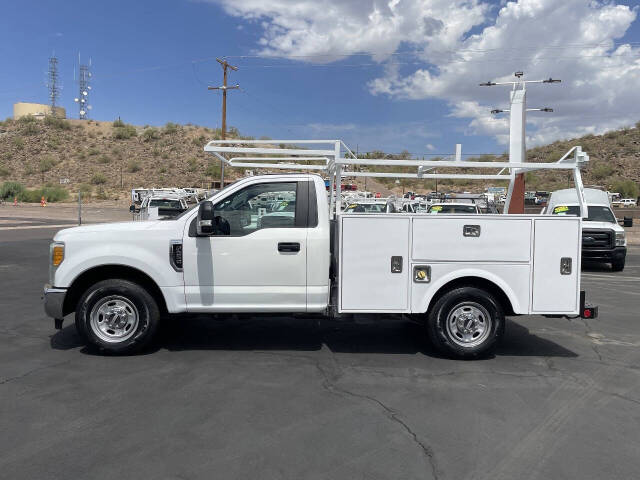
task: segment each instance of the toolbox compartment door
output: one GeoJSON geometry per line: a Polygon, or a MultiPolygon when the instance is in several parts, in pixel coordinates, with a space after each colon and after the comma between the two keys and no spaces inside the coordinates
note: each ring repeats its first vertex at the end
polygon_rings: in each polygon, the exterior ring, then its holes
{"type": "Polygon", "coordinates": [[[340,242],[340,311],[374,311],[399,312],[406,311],[408,307],[410,261],[408,257],[410,221],[408,217],[385,215],[378,216],[368,215],[349,215],[341,215],[340,242]]]}
{"type": "Polygon", "coordinates": [[[544,313],[553,314],[557,313],[574,314],[579,310],[581,235],[581,223],[579,218],[549,218],[549,219],[534,219],[534,248],[532,313],[544,313]],[[571,263],[571,273],[561,272],[561,265],[563,261],[571,263]]]}
{"type": "Polygon", "coordinates": [[[500,215],[495,216],[473,215],[467,216],[453,215],[427,216],[414,218],[413,231],[412,256],[413,260],[428,261],[481,262],[530,262],[531,220],[500,215]]]}

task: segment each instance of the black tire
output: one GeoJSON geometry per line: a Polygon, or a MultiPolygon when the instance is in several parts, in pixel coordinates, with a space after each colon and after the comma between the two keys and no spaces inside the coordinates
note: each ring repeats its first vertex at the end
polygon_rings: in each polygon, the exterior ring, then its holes
{"type": "Polygon", "coordinates": [[[623,260],[616,260],[612,262],[612,271],[617,272],[623,271],[625,266],[625,259],[621,259],[623,260]]]}
{"type": "Polygon", "coordinates": [[[460,286],[444,293],[438,299],[430,310],[427,319],[427,329],[428,335],[433,345],[446,355],[456,358],[474,358],[490,354],[504,333],[505,323],[503,308],[493,295],[487,291],[473,286],[460,286]],[[472,326],[478,326],[475,328],[458,330],[459,322],[466,323],[464,315],[468,315],[472,326]],[[475,336],[481,329],[482,333],[475,336]]]}
{"type": "Polygon", "coordinates": [[[160,313],[157,303],[147,290],[135,283],[124,279],[108,279],[92,285],[79,299],[76,309],[75,323],[78,333],[89,343],[98,347],[101,351],[118,354],[129,354],[141,350],[151,342],[157,331],[160,320],[160,313]],[[101,309],[118,309],[122,314],[124,328],[109,330],[108,324],[109,314],[103,315],[101,309]],[[134,325],[132,318],[138,319],[134,325]],[[92,312],[95,316],[92,323],[92,312]],[[122,332],[121,337],[116,334],[122,332]]]}

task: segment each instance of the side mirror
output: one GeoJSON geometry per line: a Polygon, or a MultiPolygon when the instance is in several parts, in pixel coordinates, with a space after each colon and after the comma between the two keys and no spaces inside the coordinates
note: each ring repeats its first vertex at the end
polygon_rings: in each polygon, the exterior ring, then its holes
{"type": "Polygon", "coordinates": [[[214,234],[214,227],[213,223],[214,217],[214,212],[213,203],[210,201],[204,201],[199,204],[196,225],[196,231],[198,236],[208,236],[214,234]]]}
{"type": "Polygon", "coordinates": [[[135,213],[136,209],[135,204],[132,204],[129,209],[129,210],[131,213],[135,213]]]}

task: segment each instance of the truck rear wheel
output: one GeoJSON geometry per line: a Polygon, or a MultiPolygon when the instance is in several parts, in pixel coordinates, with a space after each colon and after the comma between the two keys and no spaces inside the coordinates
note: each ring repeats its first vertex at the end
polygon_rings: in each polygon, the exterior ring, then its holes
{"type": "Polygon", "coordinates": [[[448,291],[441,296],[430,310],[427,320],[427,329],[430,340],[438,349],[447,355],[457,358],[472,358],[487,354],[491,352],[503,334],[505,321],[502,307],[492,294],[479,288],[470,286],[462,286],[448,291]]]}
{"type": "Polygon", "coordinates": [[[122,279],[109,279],[94,284],[83,294],[77,305],[75,322],[78,333],[90,343],[107,352],[122,354],[132,353],[141,349],[149,344],[156,332],[159,322],[160,314],[156,301],[146,290],[139,285],[130,281],[122,279]]]}

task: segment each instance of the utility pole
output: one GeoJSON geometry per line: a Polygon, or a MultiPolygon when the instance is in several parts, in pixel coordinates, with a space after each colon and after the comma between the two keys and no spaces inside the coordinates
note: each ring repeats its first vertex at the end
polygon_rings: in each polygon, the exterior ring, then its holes
{"type": "MultiPolygon", "coordinates": [[[[223,85],[214,87],[210,86],[209,85],[208,90],[222,90],[222,130],[221,134],[222,140],[226,140],[226,107],[227,89],[239,89],[239,84],[229,87],[227,84],[227,69],[229,68],[234,71],[238,71],[238,67],[231,65],[225,60],[217,58],[217,62],[223,67],[223,85]]],[[[221,161],[221,174],[220,187],[224,189],[224,170],[225,166],[223,161],[221,161]]]]}
{"type": "MultiPolygon", "coordinates": [[[[495,114],[510,112],[510,139],[509,162],[521,163],[526,161],[526,146],[525,142],[526,112],[530,111],[553,112],[553,108],[526,108],[526,85],[531,83],[552,84],[561,82],[561,80],[550,78],[543,80],[524,80],[522,70],[514,73],[517,80],[502,82],[490,82],[481,83],[480,86],[492,86],[507,85],[512,87],[510,95],[510,109],[495,109],[490,112],[495,114]]],[[[503,213],[524,213],[524,200],[525,188],[524,173],[516,172],[512,168],[511,175],[514,181],[510,182],[510,186],[508,191],[503,213]]]]}

